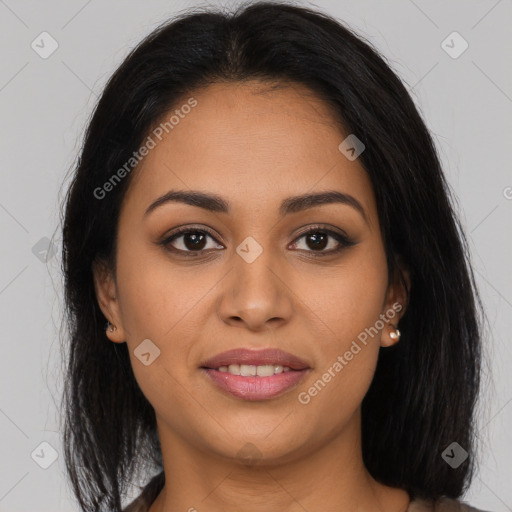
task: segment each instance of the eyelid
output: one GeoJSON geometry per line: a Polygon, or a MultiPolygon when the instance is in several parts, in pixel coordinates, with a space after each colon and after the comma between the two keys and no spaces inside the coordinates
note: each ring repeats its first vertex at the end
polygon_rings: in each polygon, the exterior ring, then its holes
{"type": "Polygon", "coordinates": [[[185,224],[187,225],[178,226],[167,232],[168,234],[164,235],[164,240],[172,237],[178,235],[185,233],[192,232],[204,232],[215,238],[218,242],[218,238],[221,238],[219,234],[212,228],[206,225],[202,224],[185,224]]]}
{"type": "Polygon", "coordinates": [[[334,228],[329,225],[321,224],[314,224],[308,226],[302,230],[299,231],[296,235],[295,242],[299,238],[303,237],[311,232],[315,232],[320,231],[329,234],[334,234],[349,240],[350,238],[348,234],[339,228],[334,228]]]}

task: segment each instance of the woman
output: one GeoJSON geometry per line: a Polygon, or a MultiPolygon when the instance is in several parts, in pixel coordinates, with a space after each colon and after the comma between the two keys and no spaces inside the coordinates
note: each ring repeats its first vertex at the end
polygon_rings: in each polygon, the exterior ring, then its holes
{"type": "Polygon", "coordinates": [[[83,148],[65,204],[63,261],[70,344],[64,430],[67,469],[80,507],[85,511],[168,512],[176,510],[245,511],[381,510],[386,511],[474,510],[459,500],[474,474],[474,410],[479,388],[481,307],[469,261],[468,251],[431,136],[401,81],[372,47],[340,23],[319,12],[286,4],[259,2],[239,9],[235,14],[206,11],[185,14],[157,29],[132,51],[107,84],[88,127],[83,148]],[[130,485],[137,477],[149,482],[136,500],[123,509],[130,485]]]}

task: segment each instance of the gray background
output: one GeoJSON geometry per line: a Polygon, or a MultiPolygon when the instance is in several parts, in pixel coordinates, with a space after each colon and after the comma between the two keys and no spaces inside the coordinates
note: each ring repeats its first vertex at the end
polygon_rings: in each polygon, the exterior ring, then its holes
{"type": "MultiPolygon", "coordinates": [[[[0,78],[2,181],[0,204],[2,263],[0,269],[0,294],[2,343],[0,401],[0,512],[77,511],[64,475],[59,414],[63,364],[58,337],[61,312],[59,205],[67,172],[76,157],[87,118],[106,80],[133,46],[156,25],[186,7],[206,5],[198,2],[160,1],[26,1],[0,0],[0,32],[2,55],[0,78]],[[60,46],[51,56],[44,60],[30,46],[44,30],[50,33],[60,46]],[[43,470],[30,455],[34,452],[49,457],[50,450],[40,443],[47,442],[60,454],[54,464],[43,470]]],[[[481,509],[496,511],[512,511],[512,445],[510,432],[512,424],[512,345],[510,338],[512,303],[511,252],[512,215],[511,136],[512,80],[510,71],[512,6],[510,0],[462,1],[320,1],[304,5],[317,6],[349,24],[378,48],[407,85],[436,140],[448,179],[457,197],[459,210],[471,246],[474,268],[489,320],[485,343],[484,383],[479,411],[480,469],[464,499],[481,509]],[[447,54],[441,43],[455,30],[468,42],[469,48],[456,59],[447,54]]],[[[461,43],[447,41],[457,51],[461,43]]]]}

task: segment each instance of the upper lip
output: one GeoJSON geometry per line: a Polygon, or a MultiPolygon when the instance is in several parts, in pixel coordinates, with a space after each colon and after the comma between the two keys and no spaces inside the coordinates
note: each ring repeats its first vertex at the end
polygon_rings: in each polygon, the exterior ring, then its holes
{"type": "Polygon", "coordinates": [[[201,367],[212,369],[216,369],[222,366],[228,366],[232,364],[259,365],[264,365],[277,364],[288,367],[294,370],[301,370],[309,368],[308,364],[296,356],[278,349],[250,350],[252,349],[237,348],[218,354],[200,364],[201,367]]]}

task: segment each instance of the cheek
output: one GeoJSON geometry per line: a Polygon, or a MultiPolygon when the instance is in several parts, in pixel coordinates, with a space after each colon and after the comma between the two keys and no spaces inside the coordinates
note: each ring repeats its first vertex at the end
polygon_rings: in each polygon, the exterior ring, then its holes
{"type": "Polygon", "coordinates": [[[342,350],[361,333],[375,324],[383,310],[385,302],[388,282],[387,277],[387,267],[384,254],[372,247],[365,248],[361,246],[361,250],[356,251],[340,265],[335,268],[327,268],[313,278],[304,279],[297,282],[297,286],[300,287],[299,296],[303,298],[310,311],[309,315],[312,319],[316,315],[325,335],[324,348],[330,352],[334,350],[342,350]]]}
{"type": "Polygon", "coordinates": [[[188,381],[190,369],[194,358],[194,348],[193,343],[200,333],[202,321],[191,321],[201,305],[201,300],[214,285],[213,276],[205,276],[201,280],[192,269],[187,273],[173,265],[163,257],[158,255],[152,250],[142,248],[138,250],[132,245],[132,251],[126,251],[120,246],[117,269],[118,293],[123,325],[127,335],[127,345],[135,378],[142,392],[157,411],[174,410],[186,410],[190,405],[190,390],[185,388],[182,383],[188,381]],[[149,365],[144,364],[141,354],[149,352],[149,365]],[[152,344],[140,345],[145,340],[150,340],[152,344]],[[144,351],[137,348],[146,347],[144,351]]]}
{"type": "Polygon", "coordinates": [[[307,393],[303,400],[317,400],[316,407],[331,407],[335,404],[349,415],[359,405],[372,381],[379,353],[383,324],[380,318],[387,290],[387,267],[384,254],[369,246],[368,250],[360,251],[333,272],[321,276],[315,280],[315,287],[303,282],[301,294],[309,299],[305,302],[309,309],[309,318],[318,325],[321,333],[316,340],[319,357],[313,387],[301,390],[307,393]]]}
{"type": "Polygon", "coordinates": [[[204,335],[204,328],[208,315],[212,313],[211,294],[225,272],[219,272],[198,266],[181,267],[167,259],[163,249],[133,244],[130,251],[124,250],[120,243],[117,270],[119,299],[122,319],[127,337],[127,344],[135,376],[143,392],[154,406],[161,399],[165,405],[171,400],[176,404],[182,399],[184,403],[191,398],[186,392],[181,399],[182,386],[177,383],[189,381],[198,359],[196,341],[204,335]],[[158,355],[149,366],[145,366],[137,356],[144,353],[138,348],[144,340],[150,340],[156,347],[146,342],[146,345],[158,355]]]}
{"type": "Polygon", "coordinates": [[[186,322],[186,318],[200,302],[202,298],[214,284],[213,275],[203,275],[204,279],[198,279],[199,269],[190,268],[185,270],[167,260],[161,248],[143,248],[137,249],[132,246],[132,250],[123,252],[120,246],[118,262],[118,292],[123,324],[127,333],[129,345],[146,338],[154,339],[157,344],[168,345],[168,340],[176,340],[175,334],[186,322]]]}

